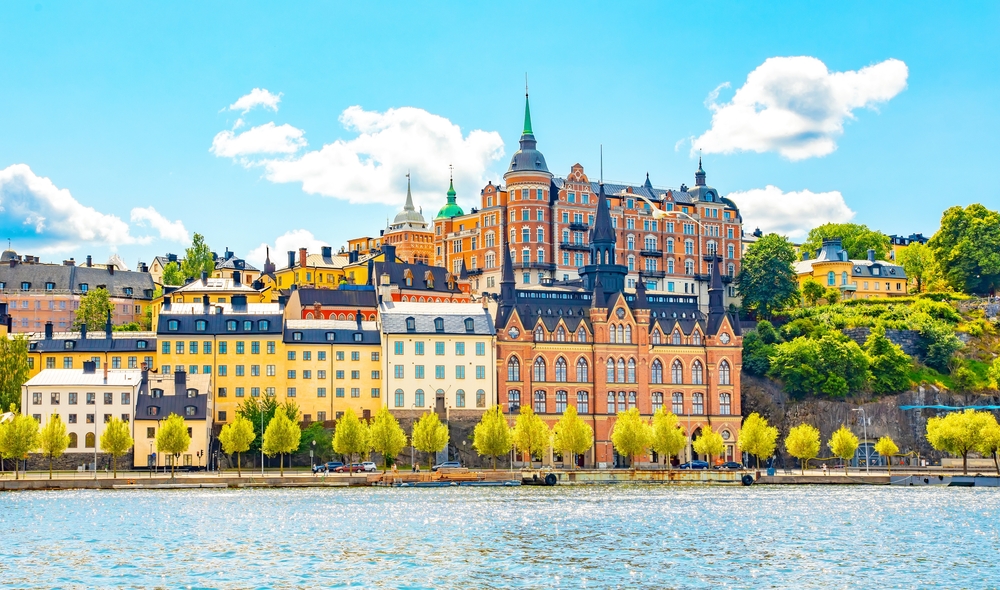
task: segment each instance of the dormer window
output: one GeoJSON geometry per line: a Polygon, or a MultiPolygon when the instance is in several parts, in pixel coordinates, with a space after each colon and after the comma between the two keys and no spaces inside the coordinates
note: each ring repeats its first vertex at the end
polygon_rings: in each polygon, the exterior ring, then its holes
{"type": "Polygon", "coordinates": [[[246,331],[252,331],[253,329],[253,323],[251,320],[247,320],[243,322],[243,330],[246,331]]]}
{"type": "Polygon", "coordinates": [[[157,398],[161,398],[163,395],[163,391],[164,390],[155,388],[151,390],[151,397],[155,399],[157,398]]]}
{"type": "Polygon", "coordinates": [[[69,340],[68,340],[64,342],[64,349],[69,350],[70,350],[74,349],[75,345],[75,341],[69,340]]]}
{"type": "Polygon", "coordinates": [[[123,290],[125,296],[132,296],[133,294],[133,289],[130,287],[125,287],[123,290]]]}
{"type": "Polygon", "coordinates": [[[173,320],[173,319],[168,321],[168,330],[171,331],[177,331],[179,328],[179,321],[177,320],[173,320]]]}
{"type": "Polygon", "coordinates": [[[267,320],[258,320],[258,330],[261,331],[267,331],[269,328],[269,321],[267,320]]]}
{"type": "Polygon", "coordinates": [[[879,276],[880,274],[880,267],[876,266],[872,266],[871,269],[873,277],[874,276],[879,276]]]}
{"type": "Polygon", "coordinates": [[[353,338],[355,342],[361,342],[363,337],[362,333],[358,332],[353,333],[353,338]]]}
{"type": "Polygon", "coordinates": [[[326,340],[329,341],[335,341],[336,339],[336,333],[334,332],[327,332],[326,335],[326,340]]]}
{"type": "Polygon", "coordinates": [[[146,349],[147,347],[147,341],[145,340],[140,340],[136,341],[136,348],[139,349],[146,349]]]}
{"type": "Polygon", "coordinates": [[[31,284],[30,282],[22,282],[21,285],[21,290],[25,291],[30,290],[31,284]]]}
{"type": "Polygon", "coordinates": [[[80,291],[84,293],[87,293],[89,289],[89,284],[85,283],[80,283],[82,284],[79,284],[80,291]]]}
{"type": "Polygon", "coordinates": [[[301,341],[302,339],[302,332],[293,332],[292,337],[293,341],[301,341]]]}
{"type": "Polygon", "coordinates": [[[147,415],[151,416],[155,416],[159,415],[159,407],[155,406],[149,406],[147,409],[147,415]]]}
{"type": "Polygon", "coordinates": [[[406,328],[407,332],[415,332],[415,319],[411,317],[407,318],[406,319],[406,328]]]}
{"type": "Polygon", "coordinates": [[[184,407],[185,416],[187,416],[191,417],[196,415],[197,411],[197,410],[196,406],[191,406],[189,405],[184,407]]]}
{"type": "Polygon", "coordinates": [[[434,323],[435,331],[438,332],[444,332],[444,326],[443,319],[441,318],[435,318],[434,323]]]}
{"type": "Polygon", "coordinates": [[[238,322],[235,320],[227,320],[226,325],[227,331],[234,332],[236,331],[238,326],[238,322]]]}
{"type": "Polygon", "coordinates": [[[195,324],[195,327],[196,331],[202,332],[206,330],[207,328],[207,321],[203,320],[197,320],[195,324]]]}
{"type": "Polygon", "coordinates": [[[467,333],[474,333],[475,329],[475,321],[471,318],[466,318],[464,322],[465,324],[465,329],[467,333]]]}
{"type": "Polygon", "coordinates": [[[55,283],[53,282],[46,282],[45,287],[46,291],[51,291],[55,289],[55,283]]]}
{"type": "Polygon", "coordinates": [[[197,397],[198,393],[198,389],[190,388],[185,391],[187,392],[186,393],[188,398],[193,398],[197,397]]]}
{"type": "Polygon", "coordinates": [[[412,286],[413,283],[412,278],[413,277],[407,276],[404,280],[405,285],[408,286],[412,286]]]}

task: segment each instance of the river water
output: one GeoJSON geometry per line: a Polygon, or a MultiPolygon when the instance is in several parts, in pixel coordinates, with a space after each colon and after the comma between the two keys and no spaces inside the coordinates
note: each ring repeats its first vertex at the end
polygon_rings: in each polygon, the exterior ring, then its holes
{"type": "Polygon", "coordinates": [[[310,489],[3,492],[0,497],[0,585],[10,587],[297,588],[301,587],[462,588],[673,588],[760,587],[821,588],[933,587],[1000,588],[1000,493],[995,489],[802,486],[705,487],[652,485],[501,488],[393,489],[310,489]]]}

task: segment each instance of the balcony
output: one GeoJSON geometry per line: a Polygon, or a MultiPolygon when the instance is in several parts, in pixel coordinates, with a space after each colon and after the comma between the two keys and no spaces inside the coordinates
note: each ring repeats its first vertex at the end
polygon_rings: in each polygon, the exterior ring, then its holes
{"type": "Polygon", "coordinates": [[[567,250],[585,251],[589,251],[589,245],[580,243],[570,242],[561,242],[560,245],[560,249],[567,250]]]}
{"type": "Polygon", "coordinates": [[[573,222],[568,224],[569,230],[578,231],[590,231],[590,226],[586,223],[581,223],[573,222]]]}
{"type": "Polygon", "coordinates": [[[650,250],[644,249],[640,251],[640,256],[653,257],[660,257],[663,255],[661,251],[655,250],[650,250]]]}
{"type": "Polygon", "coordinates": [[[556,269],[556,265],[553,263],[547,263],[531,262],[525,263],[514,263],[513,266],[516,269],[533,269],[553,271],[556,269]]]}
{"type": "Polygon", "coordinates": [[[666,277],[666,272],[657,270],[641,270],[639,273],[641,279],[660,279],[666,277]]]}
{"type": "Polygon", "coordinates": [[[728,284],[733,282],[734,281],[734,277],[727,274],[723,274],[725,275],[722,275],[722,281],[724,284],[728,284]]]}
{"type": "Polygon", "coordinates": [[[479,268],[475,269],[466,269],[466,272],[468,276],[477,276],[482,274],[483,273],[483,269],[479,268]]]}

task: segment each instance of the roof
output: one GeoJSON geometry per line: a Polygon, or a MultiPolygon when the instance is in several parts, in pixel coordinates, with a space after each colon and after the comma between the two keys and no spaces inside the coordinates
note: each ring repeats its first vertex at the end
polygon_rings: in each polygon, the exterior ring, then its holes
{"type": "MultiPolygon", "coordinates": [[[[243,315],[267,315],[274,314],[281,315],[283,306],[279,303],[248,303],[245,309],[234,309],[231,303],[211,303],[208,307],[208,314],[243,315]]],[[[204,303],[173,303],[168,306],[162,306],[159,316],[206,315],[206,307],[204,303]]]]}
{"type": "Polygon", "coordinates": [[[227,259],[222,259],[218,261],[215,267],[217,269],[229,269],[251,271],[255,272],[259,270],[241,258],[232,257],[227,259]]]}
{"type": "Polygon", "coordinates": [[[456,202],[456,192],[453,185],[453,181],[452,179],[447,195],[447,204],[441,208],[435,219],[446,219],[458,216],[465,215],[462,209],[456,202]]]}
{"type": "Polygon", "coordinates": [[[426,222],[421,213],[417,212],[414,206],[410,186],[410,177],[407,173],[407,195],[403,210],[396,215],[393,221],[393,226],[401,226],[407,224],[415,224],[421,227],[426,227],[426,222]]]}
{"type": "Polygon", "coordinates": [[[359,330],[358,322],[354,321],[334,320],[287,320],[282,340],[287,343],[321,343],[325,344],[338,343],[371,344],[376,345],[381,342],[380,335],[376,322],[370,321],[361,321],[359,330]],[[355,334],[361,334],[361,340],[355,340],[355,334]]]}
{"type": "Polygon", "coordinates": [[[216,292],[233,291],[249,293],[259,293],[250,286],[242,283],[236,284],[232,278],[209,278],[204,280],[199,279],[178,288],[171,292],[194,292],[211,291],[216,292]]]}
{"type": "Polygon", "coordinates": [[[822,247],[817,253],[816,258],[796,261],[793,265],[795,273],[799,275],[812,273],[815,264],[832,262],[851,263],[851,277],[874,278],[889,278],[906,279],[907,277],[903,267],[892,262],[883,260],[849,259],[840,239],[824,240],[822,247]]]}
{"type": "Polygon", "coordinates": [[[86,338],[82,338],[81,332],[67,332],[55,333],[52,338],[46,339],[42,333],[32,333],[29,339],[29,352],[54,352],[77,351],[112,352],[154,352],[156,345],[156,334],[152,332],[112,332],[110,339],[106,332],[102,330],[93,332],[88,331],[86,338]]]}
{"type": "Polygon", "coordinates": [[[462,293],[456,280],[452,289],[448,289],[448,278],[450,273],[446,268],[419,264],[413,264],[397,262],[375,262],[373,275],[371,280],[380,284],[382,274],[388,274],[390,284],[397,285],[404,290],[413,290],[442,293],[462,293]],[[405,285],[405,275],[408,270],[412,278],[412,285],[405,285]],[[433,287],[429,286],[427,282],[427,272],[433,280],[433,287]]]}
{"type": "Polygon", "coordinates": [[[402,302],[383,302],[380,311],[383,333],[389,334],[400,333],[440,333],[436,330],[434,321],[439,318],[443,320],[443,333],[455,335],[473,334],[478,335],[494,335],[495,331],[492,319],[488,311],[478,304],[466,303],[424,303],[402,302]],[[465,319],[473,319],[473,332],[466,331],[465,319]],[[414,321],[414,331],[407,330],[407,321],[411,317],[414,321]]]}
{"type": "MultiPolygon", "coordinates": [[[[158,335],[248,335],[281,334],[283,314],[279,311],[274,313],[241,313],[237,312],[221,313],[204,313],[178,314],[161,312],[158,319],[157,331],[158,335]],[[227,324],[231,320],[235,324],[227,324]],[[197,322],[206,322],[202,325],[197,322]]],[[[270,306],[272,304],[258,304],[270,306]]],[[[200,308],[199,304],[193,304],[200,308]]]]}
{"type": "Polygon", "coordinates": [[[22,283],[30,283],[29,291],[80,294],[87,293],[81,286],[85,284],[89,290],[104,286],[112,297],[140,299],[152,299],[154,288],[152,277],[148,272],[128,271],[118,271],[110,272],[108,268],[103,268],[69,265],[43,264],[27,264],[19,263],[12,267],[8,264],[0,266],[0,282],[5,283],[7,290],[20,289],[22,283]],[[53,283],[52,290],[46,289],[46,283],[53,283]]]}
{"type": "Polygon", "coordinates": [[[139,383],[142,373],[138,370],[109,370],[105,382],[103,369],[92,373],[85,373],[83,369],[45,369],[25,383],[27,387],[50,386],[64,385],[69,386],[119,386],[132,387],[139,383]]]}
{"type": "Polygon", "coordinates": [[[182,372],[167,375],[147,373],[147,381],[140,384],[139,394],[136,399],[135,420],[149,420],[164,419],[173,413],[183,417],[185,421],[207,420],[208,416],[207,406],[211,391],[211,376],[206,374],[189,374],[182,372]],[[162,397],[151,397],[151,391],[155,389],[163,390],[162,397]],[[149,409],[152,405],[157,408],[155,415],[149,415],[149,409]],[[193,397],[188,397],[188,388],[197,392],[193,397]],[[187,407],[194,407],[193,415],[185,411],[187,407]],[[184,381],[177,381],[180,376],[184,381]]]}
{"type": "Polygon", "coordinates": [[[519,141],[520,145],[520,149],[513,154],[508,170],[508,174],[513,172],[526,171],[537,171],[549,174],[543,154],[536,149],[537,143],[531,127],[529,103],[527,94],[526,93],[525,110],[525,119],[523,132],[519,141]]]}
{"type": "Polygon", "coordinates": [[[365,289],[327,289],[307,287],[300,287],[292,294],[297,293],[300,305],[304,308],[312,308],[317,302],[322,306],[360,308],[371,309],[377,307],[377,297],[373,287],[365,289]]]}

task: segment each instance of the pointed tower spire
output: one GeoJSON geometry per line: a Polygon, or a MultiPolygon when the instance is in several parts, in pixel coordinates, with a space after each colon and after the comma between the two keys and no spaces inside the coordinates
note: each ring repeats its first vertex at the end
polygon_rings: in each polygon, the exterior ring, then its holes
{"type": "Polygon", "coordinates": [[[407,194],[406,201],[404,207],[404,211],[415,211],[415,209],[412,198],[411,189],[411,180],[409,170],[406,175],[407,181],[407,194]]]}
{"type": "Polygon", "coordinates": [[[525,108],[523,135],[532,135],[533,133],[531,123],[529,101],[527,83],[527,78],[526,81],[525,108]]]}
{"type": "Polygon", "coordinates": [[[696,186],[706,186],[706,174],[702,166],[702,159],[699,155],[699,165],[695,175],[696,182],[695,183],[696,186]]]}
{"type": "MultiPolygon", "coordinates": [[[[612,225],[609,203],[606,196],[603,184],[600,184],[595,223],[592,233],[591,240],[592,245],[600,244],[613,246],[616,242],[616,233],[612,225]]],[[[614,261],[608,261],[609,265],[614,261]]]]}
{"type": "Polygon", "coordinates": [[[447,201],[445,206],[440,210],[435,219],[446,219],[462,215],[464,215],[464,211],[457,205],[456,198],[457,194],[454,188],[453,181],[453,167],[449,164],[450,172],[450,185],[447,194],[447,201]]]}

